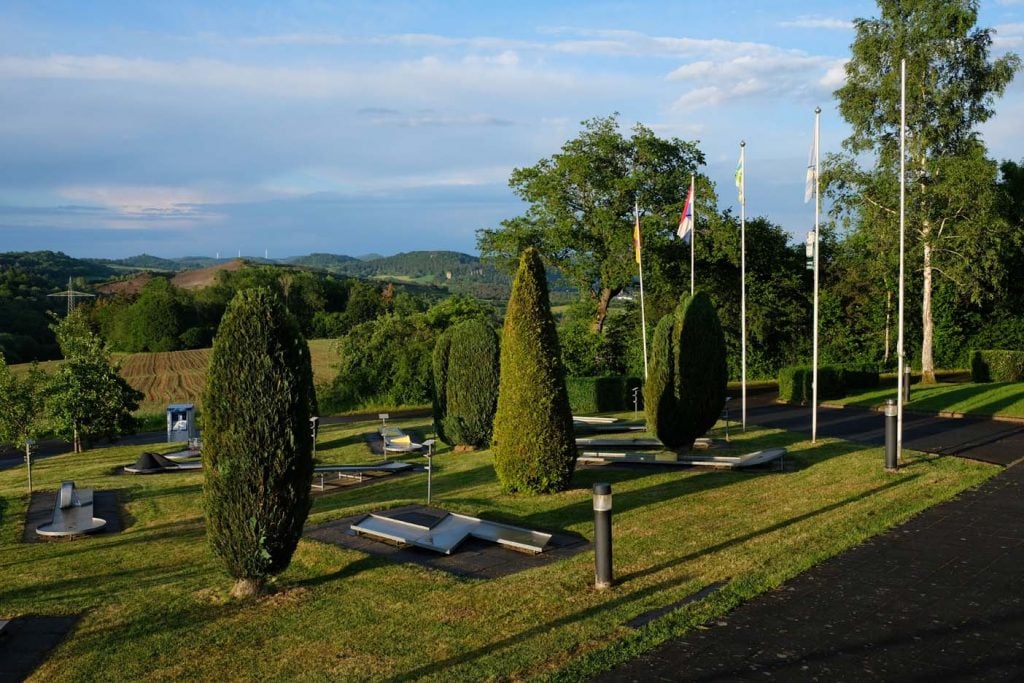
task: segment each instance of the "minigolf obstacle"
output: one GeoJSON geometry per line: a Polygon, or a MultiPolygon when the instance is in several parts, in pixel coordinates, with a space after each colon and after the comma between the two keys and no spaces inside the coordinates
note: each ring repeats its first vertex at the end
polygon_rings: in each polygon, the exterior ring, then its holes
{"type": "Polygon", "coordinates": [[[61,485],[56,497],[52,519],[49,524],[41,525],[35,530],[38,535],[51,538],[72,537],[95,532],[106,526],[106,520],[93,516],[93,489],[76,489],[73,481],[64,481],[61,485]]]}
{"type": "Polygon", "coordinates": [[[529,554],[541,554],[552,537],[550,534],[455,513],[447,512],[435,518],[425,515],[399,516],[386,513],[370,513],[351,526],[352,532],[404,546],[413,546],[449,555],[465,540],[470,537],[494,543],[506,548],[529,554]]]}

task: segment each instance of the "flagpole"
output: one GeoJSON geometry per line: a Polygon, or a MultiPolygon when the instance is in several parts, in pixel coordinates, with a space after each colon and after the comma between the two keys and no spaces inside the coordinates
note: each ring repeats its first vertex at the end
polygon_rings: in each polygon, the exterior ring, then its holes
{"type": "Polygon", "coordinates": [[[690,293],[692,297],[695,292],[695,237],[697,220],[695,193],[695,174],[691,172],[691,190],[690,197],[692,198],[691,209],[691,216],[692,220],[691,231],[691,284],[690,293]]]}
{"type": "Polygon", "coordinates": [[[812,443],[816,442],[817,421],[818,413],[818,377],[819,333],[819,284],[820,222],[820,182],[819,178],[820,156],[819,148],[820,134],[820,119],[821,107],[815,107],[814,159],[815,205],[814,255],[813,332],[813,345],[812,410],[812,443]]]}
{"type": "Polygon", "coordinates": [[[740,166],[741,170],[740,179],[741,240],[741,400],[742,430],[745,431],[747,414],[746,387],[746,298],[745,275],[746,270],[745,257],[745,141],[740,141],[740,166]]]}
{"type": "Polygon", "coordinates": [[[904,392],[904,270],[905,230],[905,139],[906,121],[905,112],[906,104],[905,95],[906,91],[905,58],[901,62],[900,139],[900,243],[899,268],[898,334],[897,352],[898,358],[898,367],[897,428],[896,439],[897,463],[902,457],[904,392]]]}
{"type": "Polygon", "coordinates": [[[646,323],[644,299],[643,273],[642,262],[642,255],[640,247],[640,220],[639,216],[638,199],[635,202],[635,215],[637,239],[637,249],[636,253],[639,270],[640,294],[641,315],[643,344],[644,378],[646,382],[648,375],[648,360],[646,330],[646,323]]]}

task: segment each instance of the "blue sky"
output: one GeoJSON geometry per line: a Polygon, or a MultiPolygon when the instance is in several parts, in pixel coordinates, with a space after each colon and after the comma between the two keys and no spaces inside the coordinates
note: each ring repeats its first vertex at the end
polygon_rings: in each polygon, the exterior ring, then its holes
{"type": "MultiPolygon", "coordinates": [[[[0,251],[54,249],[78,256],[264,255],[279,257],[315,252],[388,254],[415,249],[450,249],[475,253],[475,232],[523,211],[506,184],[511,170],[550,155],[578,132],[581,120],[618,111],[624,128],[640,121],[662,135],[700,141],[723,208],[736,203],[732,182],[740,138],[747,141],[747,212],[767,217],[802,236],[814,219],[801,197],[815,105],[822,106],[822,152],[836,150],[847,131],[832,100],[852,38],[851,19],[877,13],[872,2],[478,2],[18,2],[0,1],[0,251]]],[[[983,130],[994,158],[1024,159],[1024,75],[1018,77],[983,130]]],[[[997,29],[994,53],[1024,50],[1024,0],[982,1],[980,24],[997,29]]]]}

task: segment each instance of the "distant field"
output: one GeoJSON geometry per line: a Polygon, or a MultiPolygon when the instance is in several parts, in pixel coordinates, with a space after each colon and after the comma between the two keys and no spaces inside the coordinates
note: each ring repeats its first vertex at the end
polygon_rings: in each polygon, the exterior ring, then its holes
{"type": "MultiPolygon", "coordinates": [[[[146,394],[139,411],[144,413],[163,412],[169,403],[180,402],[200,403],[210,349],[171,352],[127,354],[118,356],[122,363],[121,373],[132,386],[146,394]]],[[[334,355],[331,350],[334,343],[331,339],[309,340],[315,383],[332,381],[336,373],[334,355]]],[[[44,371],[53,373],[59,365],[60,361],[48,361],[39,365],[44,371]]],[[[28,364],[11,366],[17,372],[27,372],[28,364]]]]}

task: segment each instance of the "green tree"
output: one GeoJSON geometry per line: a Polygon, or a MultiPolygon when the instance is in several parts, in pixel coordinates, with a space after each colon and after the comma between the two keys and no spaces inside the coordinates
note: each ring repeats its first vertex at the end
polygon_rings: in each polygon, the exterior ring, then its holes
{"type": "MultiPolygon", "coordinates": [[[[994,167],[978,138],[977,125],[992,117],[994,100],[1007,88],[1021,62],[1013,53],[990,61],[991,30],[976,28],[978,4],[977,0],[879,0],[880,17],[856,20],[852,56],[846,67],[846,84],[836,91],[840,112],[854,130],[843,144],[851,154],[874,153],[875,167],[871,176],[897,173],[900,160],[900,61],[905,58],[908,84],[906,105],[908,188],[907,223],[920,260],[922,341],[921,360],[924,381],[934,381],[932,296],[935,276],[950,277],[965,295],[978,300],[984,288],[998,278],[998,252],[989,237],[998,232],[993,213],[994,167]]],[[[891,196],[871,196],[875,180],[860,185],[854,211],[871,204],[887,217],[883,225],[890,230],[897,201],[891,196]]]]}
{"type": "MultiPolygon", "coordinates": [[[[478,231],[478,245],[483,256],[511,262],[527,247],[536,247],[548,262],[595,302],[594,330],[601,333],[611,299],[631,283],[636,273],[632,236],[635,202],[639,201],[644,217],[644,235],[665,242],[677,226],[680,208],[692,172],[705,161],[695,144],[674,138],[666,140],[657,137],[650,129],[637,123],[628,139],[620,133],[617,115],[584,121],[581,135],[565,143],[560,152],[530,167],[514,169],[509,182],[515,193],[530,205],[525,215],[501,222],[503,227],[478,231]]],[[[713,207],[713,195],[706,180],[699,177],[701,209],[713,207]]]]}
{"type": "Polygon", "coordinates": [[[447,443],[482,447],[487,445],[491,436],[498,392],[499,368],[499,340],[492,327],[480,319],[471,319],[452,327],[439,337],[434,354],[435,400],[435,422],[440,425],[439,435],[447,443]]]}
{"type": "Polygon", "coordinates": [[[685,295],[674,313],[663,317],[657,325],[652,344],[649,377],[644,389],[645,412],[649,426],[667,447],[675,449],[691,449],[695,439],[706,433],[716,422],[724,405],[727,377],[725,341],[716,311],[706,293],[698,291],[693,297],[685,295]]]}
{"type": "Polygon", "coordinates": [[[109,353],[102,341],[90,328],[82,310],[77,309],[52,327],[65,359],[52,378],[47,389],[46,406],[54,428],[60,434],[71,439],[74,452],[80,452],[97,438],[104,437],[112,439],[135,430],[138,423],[132,415],[144,395],[130,386],[119,373],[119,365],[112,363],[109,353]]]}
{"type": "Polygon", "coordinates": [[[537,249],[529,248],[523,252],[514,281],[506,312],[501,344],[499,389],[493,439],[494,465],[504,490],[511,492],[547,493],[564,490],[569,485],[577,457],[571,411],[569,405],[557,334],[551,313],[544,266],[537,249]]]}
{"type": "Polygon", "coordinates": [[[44,401],[44,391],[47,378],[34,362],[26,377],[19,378],[10,370],[2,353],[0,353],[0,404],[3,408],[0,412],[0,444],[10,444],[24,449],[31,483],[31,442],[43,433],[45,426],[44,401]]]}
{"type": "Polygon", "coordinates": [[[316,411],[309,349],[294,320],[274,293],[262,287],[239,292],[227,309],[214,342],[204,395],[204,505],[208,537],[213,549],[236,582],[231,594],[241,598],[260,591],[268,578],[286,569],[300,538],[311,503],[312,447],[309,419],[316,411]]]}

